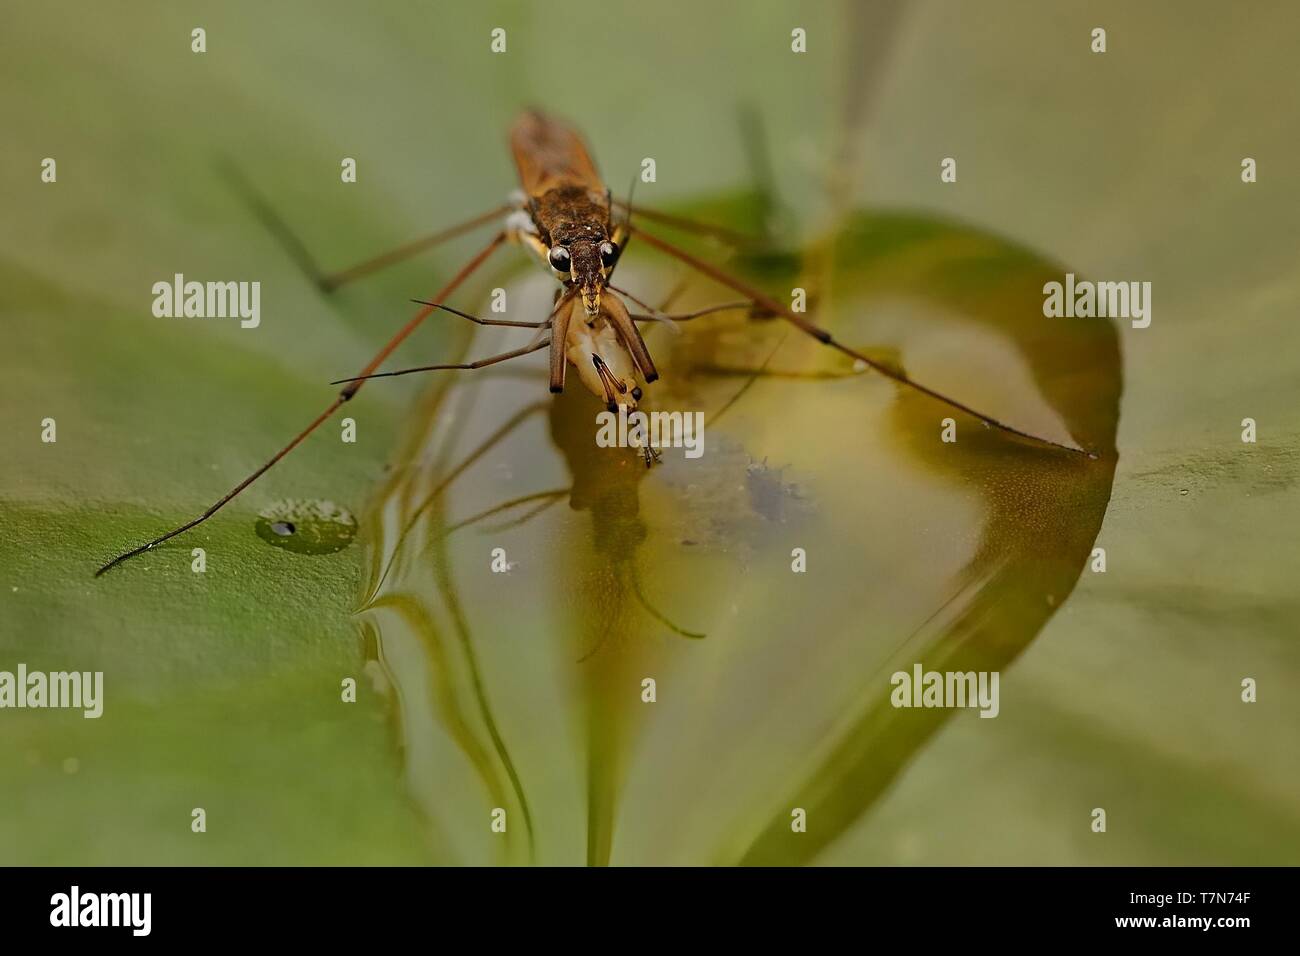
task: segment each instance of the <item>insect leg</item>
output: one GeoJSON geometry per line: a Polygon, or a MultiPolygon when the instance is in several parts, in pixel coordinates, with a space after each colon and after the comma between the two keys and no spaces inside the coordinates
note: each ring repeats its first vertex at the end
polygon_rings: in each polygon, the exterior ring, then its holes
{"type": "Polygon", "coordinates": [[[687,232],[713,237],[735,247],[751,247],[763,244],[762,240],[757,237],[744,234],[721,226],[663,212],[641,206],[632,206],[622,200],[613,199],[613,205],[623,210],[629,220],[624,227],[631,232],[638,232],[629,222],[632,216],[645,219],[687,232]]]}
{"type": "Polygon", "coordinates": [[[382,270],[432,248],[444,242],[458,237],[497,220],[504,213],[509,211],[510,206],[504,205],[442,230],[416,239],[394,249],[345,269],[320,277],[318,283],[323,291],[329,293],[350,282],[382,270]]]}
{"type": "Polygon", "coordinates": [[[551,393],[561,393],[564,388],[567,365],[567,348],[568,332],[572,317],[573,308],[564,306],[572,300],[572,292],[557,299],[551,318],[552,328],[550,341],[549,370],[549,389],[551,393]]]}
{"type": "Polygon", "coordinates": [[[329,273],[324,272],[304,244],[236,166],[227,162],[223,168],[234,189],[266,229],[278,240],[298,266],[323,292],[331,293],[343,285],[386,268],[494,221],[515,207],[511,204],[503,204],[487,212],[425,236],[420,237],[391,250],[344,269],[329,273]]]}
{"type": "Polygon", "coordinates": [[[549,340],[535,339],[521,354],[527,354],[532,351],[539,350],[542,346],[554,343],[551,348],[551,391],[562,392],[566,365],[565,351],[570,312],[566,310],[560,315],[562,306],[570,301],[573,293],[557,289],[555,302],[552,312],[545,321],[539,322],[482,319],[446,305],[418,300],[412,301],[444,310],[481,325],[490,326],[503,326],[545,329],[555,324],[554,330],[549,340]]]}
{"type": "Polygon", "coordinates": [[[550,339],[548,335],[538,341],[510,351],[468,363],[439,364],[409,368],[387,372],[373,373],[335,381],[330,384],[360,383],[375,378],[401,376],[420,372],[442,370],[475,370],[523,356],[550,346],[550,339]]]}
{"type": "Polygon", "coordinates": [[[659,376],[648,349],[636,325],[621,300],[616,296],[611,296],[605,306],[605,311],[611,324],[632,356],[634,362],[647,383],[653,383],[659,376]]]}
{"type": "Polygon", "coordinates": [[[499,326],[525,328],[540,328],[547,325],[548,321],[536,322],[531,322],[511,320],[483,319],[444,304],[431,302],[419,299],[411,299],[413,303],[430,306],[453,314],[483,326],[499,326]]]}
{"type": "Polygon", "coordinates": [[[665,313],[655,310],[655,314],[648,314],[632,313],[631,317],[637,321],[664,321],[683,322],[717,313],[743,309],[749,311],[754,309],[754,303],[750,300],[740,300],[715,305],[686,313],[665,313]]]}
{"type": "MultiPolygon", "coordinates": [[[[96,571],[98,577],[125,560],[150,550],[162,543],[193,528],[213,515],[288,454],[329,418],[361,388],[366,377],[377,368],[400,343],[405,340],[426,317],[434,311],[433,307],[425,306],[394,335],[367,364],[355,381],[348,385],[330,405],[284,447],[196,518],[140,546],[115,557],[96,571]]],[[[498,234],[465,265],[435,297],[440,300],[445,298],[468,279],[504,241],[504,234],[498,234]]]]}
{"type": "Polygon", "coordinates": [[[974,417],[986,425],[1034,442],[1079,454],[1091,454],[1084,449],[1063,444],[1023,431],[977,411],[969,406],[912,379],[900,370],[894,369],[834,339],[830,332],[789,309],[755,288],[668,242],[639,229],[634,229],[635,233],[648,244],[677,259],[717,282],[747,297],[757,306],[788,321],[818,341],[847,355],[900,384],[974,417]]]}

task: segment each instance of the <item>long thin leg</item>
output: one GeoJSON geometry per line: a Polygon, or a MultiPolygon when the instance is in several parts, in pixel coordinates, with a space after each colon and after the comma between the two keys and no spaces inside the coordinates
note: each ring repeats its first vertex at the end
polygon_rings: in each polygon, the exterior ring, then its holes
{"type": "Polygon", "coordinates": [[[549,359],[548,379],[549,391],[553,394],[562,393],[565,383],[567,368],[567,356],[568,334],[572,318],[573,309],[568,307],[569,295],[557,299],[550,318],[552,325],[550,340],[552,344],[549,359]]]}
{"type": "Polygon", "coordinates": [[[439,364],[402,369],[389,372],[375,373],[335,381],[330,384],[357,383],[376,378],[401,376],[421,372],[443,370],[475,370],[527,355],[550,346],[550,339],[547,335],[540,340],[510,351],[468,363],[439,364]]]}
{"type": "Polygon", "coordinates": [[[703,274],[745,296],[763,309],[783,318],[823,344],[831,347],[863,363],[877,372],[903,385],[972,416],[987,425],[1031,441],[1079,454],[1092,454],[1083,449],[1063,444],[1028,433],[993,418],[912,379],[900,371],[893,369],[834,339],[828,331],[787,308],[765,294],[672,244],[634,227],[634,232],[650,245],[696,269],[703,274]]]}
{"type": "Polygon", "coordinates": [[[611,290],[624,296],[643,308],[648,310],[653,313],[658,311],[652,306],[628,291],[609,282],[606,286],[611,290]]]}
{"type": "MultiPolygon", "coordinates": [[[[613,199],[612,204],[621,209],[630,217],[634,216],[663,224],[683,231],[719,239],[730,245],[741,247],[752,247],[761,244],[762,240],[758,237],[747,235],[725,227],[651,209],[639,205],[633,206],[621,200],[613,199]]],[[[629,223],[628,228],[637,231],[629,223]]]]}
{"type": "MultiPolygon", "coordinates": [[[[426,305],[380,350],[343,391],[344,400],[350,399],[362,386],[364,382],[411,333],[431,314],[436,310],[436,306],[426,305]]],[[[444,300],[460,285],[498,248],[506,242],[506,232],[500,232],[467,263],[455,277],[434,298],[440,303],[444,300]]]]}
{"type": "Polygon", "coordinates": [[[666,313],[644,301],[625,289],[609,284],[608,288],[624,296],[643,308],[647,309],[652,314],[632,314],[632,318],[638,321],[659,321],[670,320],[675,322],[688,320],[720,312],[743,308],[752,311],[756,309],[756,303],[750,299],[714,305],[691,313],[666,313]]]}
{"type": "MultiPolygon", "coordinates": [[[[193,528],[213,515],[289,453],[358,392],[365,380],[415,329],[436,308],[426,305],[394,335],[365,366],[359,376],[344,388],[336,399],[301,432],[277,453],[196,518],[141,546],[117,556],[96,571],[98,577],[125,560],[150,550],[162,543],[193,528]]],[[[505,236],[503,232],[496,236],[465,265],[434,298],[440,300],[446,298],[467,279],[504,242],[505,236]]]]}
{"type": "Polygon", "coordinates": [[[480,227],[498,220],[501,216],[515,208],[507,203],[485,213],[431,234],[416,239],[396,248],[350,267],[320,277],[319,284],[323,291],[331,293],[343,285],[382,270],[432,248],[441,243],[463,235],[480,227]]]}
{"type": "Polygon", "coordinates": [[[224,161],[221,166],[233,187],[266,229],[275,236],[301,270],[324,292],[332,292],[344,284],[374,273],[494,221],[515,207],[508,203],[434,233],[418,238],[389,251],[342,270],[327,274],[319,265],[301,240],[243,174],[233,162],[224,161]]]}
{"type": "Polygon", "coordinates": [[[687,313],[663,313],[656,310],[656,314],[643,314],[633,313],[632,318],[638,321],[660,321],[669,320],[675,322],[682,322],[726,311],[732,311],[742,309],[751,310],[755,304],[750,300],[741,300],[714,305],[687,313]]]}
{"type": "MultiPolygon", "coordinates": [[[[550,389],[554,394],[563,391],[566,367],[566,346],[568,325],[571,317],[570,311],[563,308],[573,297],[574,292],[557,289],[553,309],[546,320],[539,322],[483,319],[468,313],[441,304],[412,300],[444,310],[480,325],[519,327],[538,329],[552,328],[548,341],[536,339],[523,349],[497,359],[501,361],[538,350],[545,345],[551,345],[550,366],[550,389]]],[[[405,374],[410,372],[471,366],[431,366],[392,374],[405,374]]]]}
{"type": "Polygon", "coordinates": [[[552,393],[562,392],[567,364],[566,353],[568,328],[571,317],[571,311],[565,308],[577,292],[573,289],[566,291],[561,288],[556,290],[553,308],[545,321],[533,323],[508,320],[488,320],[442,305],[436,306],[481,325],[499,325],[540,329],[551,328],[550,338],[539,345],[541,333],[519,354],[524,354],[541,348],[543,344],[551,345],[550,364],[550,389],[552,393]]]}
{"type": "Polygon", "coordinates": [[[445,311],[463,318],[482,326],[500,326],[536,329],[547,325],[547,321],[533,322],[509,320],[484,319],[443,304],[419,299],[411,299],[413,303],[430,306],[445,311]]]}
{"type": "Polygon", "coordinates": [[[633,359],[634,363],[648,384],[657,380],[659,376],[648,349],[634,321],[620,298],[612,295],[604,307],[604,313],[633,359]]]}
{"type": "MultiPolygon", "coordinates": [[[[546,320],[539,322],[484,319],[443,304],[416,299],[411,301],[449,312],[480,325],[530,328],[538,330],[538,336],[521,348],[472,363],[442,364],[412,368],[386,373],[368,375],[334,381],[330,384],[340,384],[357,381],[366,378],[391,377],[425,371],[444,370],[470,370],[484,367],[538,351],[556,342],[564,343],[566,333],[568,312],[561,308],[571,300],[573,293],[557,289],[555,306],[546,320]],[[555,323],[550,337],[542,337],[542,331],[550,327],[555,323]]],[[[552,349],[552,380],[553,384],[556,360],[560,362],[559,388],[552,387],[552,391],[561,391],[563,386],[564,350],[562,346],[558,349],[552,349]]]]}

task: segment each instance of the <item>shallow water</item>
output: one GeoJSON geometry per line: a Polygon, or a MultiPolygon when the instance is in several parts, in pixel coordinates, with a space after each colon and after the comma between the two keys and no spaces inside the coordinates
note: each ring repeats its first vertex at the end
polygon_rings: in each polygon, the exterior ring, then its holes
{"type": "MultiPolygon", "coordinates": [[[[694,461],[673,449],[649,472],[633,450],[595,447],[597,399],[573,387],[552,400],[545,391],[544,358],[435,382],[420,403],[388,481],[365,519],[371,572],[363,613],[378,674],[390,692],[411,791],[449,863],[806,863],[864,812],[951,711],[894,709],[889,674],[921,662],[929,670],[1001,670],[1022,651],[1071,592],[1095,541],[1111,489],[1120,382],[1117,337],[1105,319],[1044,319],[1040,289],[1060,268],[991,236],[917,215],[856,216],[834,246],[809,259],[799,281],[818,287],[819,317],[842,340],[900,361],[912,376],[1016,426],[1093,450],[1096,459],[1025,443],[865,371],[780,322],[730,314],[646,334],[663,378],[647,391],[647,407],[705,412],[705,454],[694,461]],[[792,807],[808,810],[808,833],[791,833],[792,807]],[[505,809],[506,833],[489,828],[493,808],[505,809]],[[939,441],[945,417],[956,423],[957,442],[939,441]],[[807,572],[791,571],[795,548],[806,552],[807,572]],[[646,678],[656,681],[656,702],[642,701],[646,678]]],[[[530,275],[510,289],[510,300],[544,316],[552,289],[544,277],[530,275]]],[[[636,291],[667,288],[669,276],[626,267],[619,280],[636,291]]],[[[480,333],[464,352],[486,355],[514,341],[480,333]]],[[[726,295],[694,286],[679,305],[704,305],[726,295]]],[[[790,286],[767,265],[774,294],[790,286]]]]}

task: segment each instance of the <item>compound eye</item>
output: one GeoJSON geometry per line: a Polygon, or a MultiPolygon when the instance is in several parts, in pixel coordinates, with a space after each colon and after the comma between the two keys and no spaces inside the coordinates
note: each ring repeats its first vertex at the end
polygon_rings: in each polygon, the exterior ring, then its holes
{"type": "Polygon", "coordinates": [[[612,268],[618,260],[619,252],[618,246],[614,243],[609,241],[604,241],[600,247],[600,252],[602,264],[605,268],[612,268]]]}
{"type": "Polygon", "coordinates": [[[548,255],[549,262],[551,266],[555,271],[568,275],[571,270],[571,258],[568,249],[563,246],[558,245],[551,248],[548,255]]]}

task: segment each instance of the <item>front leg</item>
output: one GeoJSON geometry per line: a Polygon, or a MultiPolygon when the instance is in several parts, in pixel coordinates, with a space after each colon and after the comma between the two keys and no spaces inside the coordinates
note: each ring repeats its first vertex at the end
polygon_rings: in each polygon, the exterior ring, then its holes
{"type": "Polygon", "coordinates": [[[504,227],[508,241],[521,246],[536,257],[544,268],[551,272],[549,257],[550,248],[539,233],[534,219],[527,204],[516,209],[507,216],[504,227]]]}

